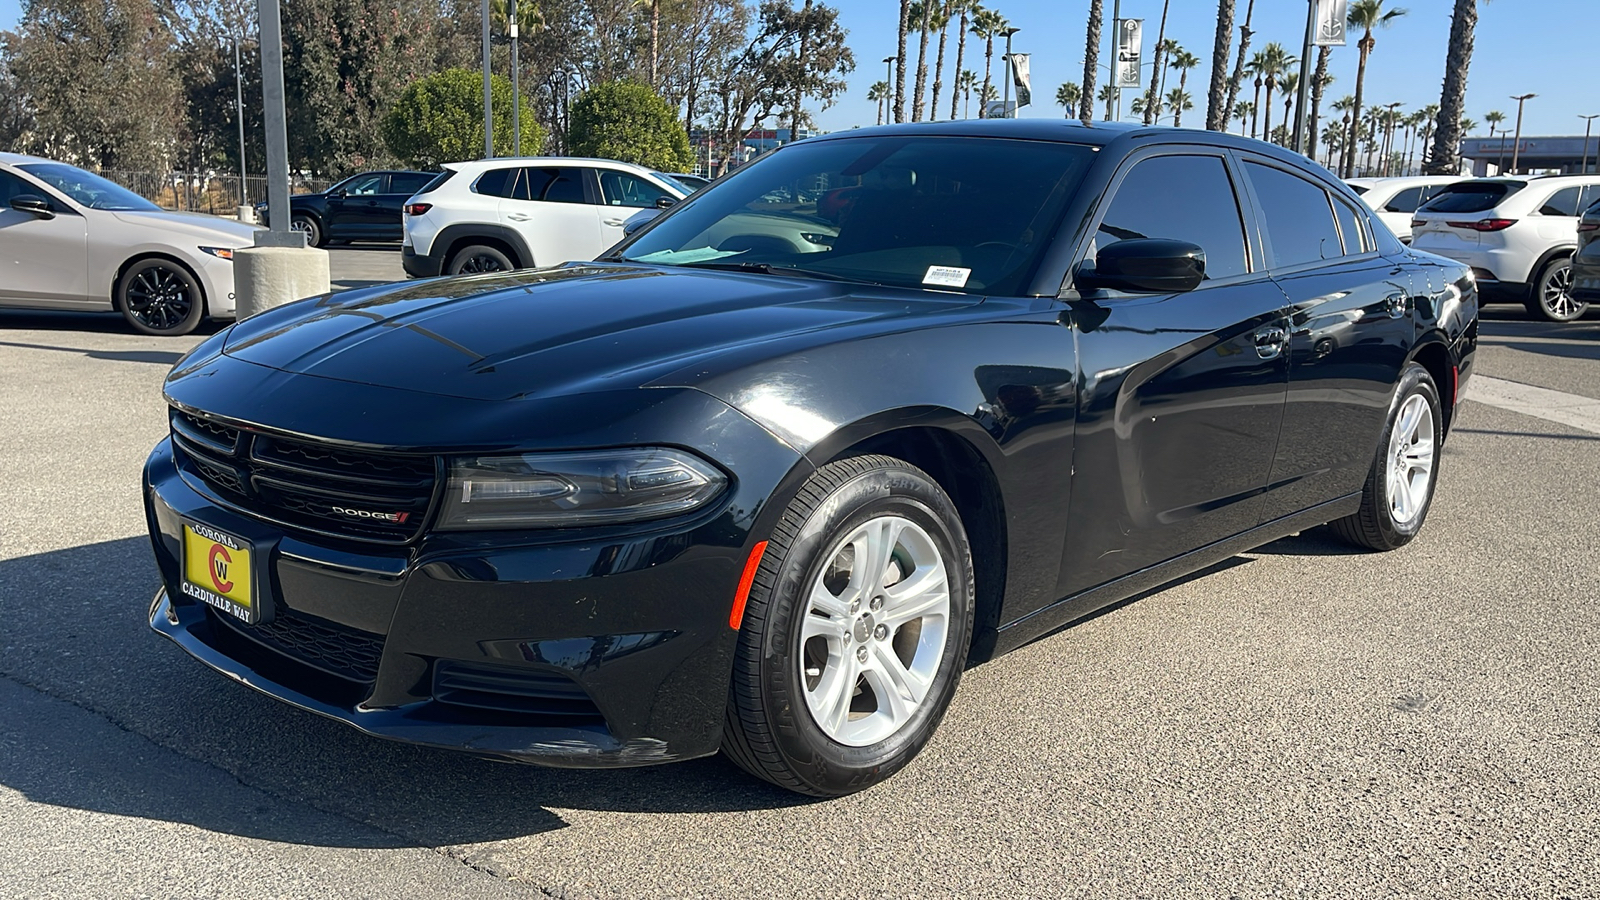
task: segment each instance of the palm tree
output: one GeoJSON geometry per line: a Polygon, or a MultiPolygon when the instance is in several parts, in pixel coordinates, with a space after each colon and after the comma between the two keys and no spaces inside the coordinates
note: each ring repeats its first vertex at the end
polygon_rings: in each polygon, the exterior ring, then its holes
{"type": "Polygon", "coordinates": [[[895,61],[895,78],[894,121],[901,124],[905,119],[905,95],[907,40],[910,21],[909,15],[912,0],[900,0],[898,31],[898,51],[895,61]]]}
{"type": "Polygon", "coordinates": [[[921,122],[925,109],[925,95],[928,71],[925,57],[928,48],[929,38],[933,23],[933,14],[934,0],[916,0],[908,14],[910,26],[919,32],[919,42],[912,111],[912,122],[921,122]]]}
{"type": "Polygon", "coordinates": [[[940,35],[936,63],[935,73],[929,110],[929,120],[937,120],[940,98],[943,86],[945,60],[950,21],[956,0],[942,0],[934,15],[934,27],[938,29],[940,35]]]}
{"type": "Polygon", "coordinates": [[[1459,126],[1464,136],[1470,136],[1470,132],[1474,130],[1478,127],[1478,123],[1469,117],[1462,117],[1459,122],[1459,126]]]}
{"type": "Polygon", "coordinates": [[[1096,100],[1106,105],[1107,112],[1105,121],[1110,121],[1112,107],[1120,97],[1120,89],[1110,82],[1102,86],[1097,94],[1096,100]]]}
{"type": "Polygon", "coordinates": [[[1151,77],[1151,82],[1140,109],[1135,111],[1143,114],[1142,122],[1146,125],[1152,125],[1157,115],[1158,73],[1162,70],[1163,54],[1165,42],[1165,28],[1170,0],[1163,0],[1163,7],[1151,77]]]}
{"type": "Polygon", "coordinates": [[[892,87],[888,81],[878,81],[871,86],[866,95],[868,100],[876,101],[878,108],[878,125],[884,124],[885,114],[885,102],[892,98],[892,87]]]}
{"type": "Polygon", "coordinates": [[[1266,93],[1266,104],[1263,108],[1264,119],[1263,124],[1264,133],[1271,133],[1272,95],[1278,79],[1296,60],[1280,43],[1272,42],[1265,46],[1260,55],[1262,59],[1261,74],[1265,77],[1266,93]]]}
{"type": "Polygon", "coordinates": [[[1336,79],[1327,71],[1331,47],[1325,46],[1319,48],[1316,66],[1311,87],[1311,107],[1306,134],[1310,137],[1309,144],[1313,161],[1316,155],[1316,138],[1320,117],[1320,109],[1324,90],[1336,79]]]}
{"type": "Polygon", "coordinates": [[[1000,99],[1000,89],[991,84],[984,87],[980,95],[980,111],[989,104],[1000,99]]]}
{"type": "Polygon", "coordinates": [[[1254,99],[1251,103],[1252,110],[1251,137],[1257,137],[1258,112],[1260,107],[1260,94],[1263,83],[1262,68],[1264,64],[1263,54],[1258,52],[1252,58],[1245,68],[1246,74],[1253,76],[1255,89],[1254,99]]]}
{"type": "MultiPolygon", "coordinates": [[[[960,80],[965,71],[964,67],[964,55],[970,15],[981,9],[977,0],[949,0],[952,14],[959,13],[957,56],[954,69],[957,88],[952,97],[950,118],[955,120],[958,110],[958,98],[963,92],[960,86],[960,80]]],[[[970,90],[964,92],[970,94],[970,90]]]]}
{"type": "Polygon", "coordinates": [[[1165,46],[1157,45],[1157,60],[1166,59],[1166,65],[1160,67],[1159,96],[1164,96],[1166,92],[1165,82],[1166,74],[1172,67],[1171,61],[1177,53],[1183,52],[1183,48],[1174,39],[1168,39],[1163,42],[1165,46]]]}
{"type": "MultiPolygon", "coordinates": [[[[1240,27],[1241,39],[1237,61],[1231,78],[1228,84],[1228,92],[1225,110],[1223,118],[1227,118],[1228,113],[1236,102],[1242,81],[1246,76],[1246,56],[1252,33],[1251,24],[1255,0],[1249,0],[1244,24],[1240,27]]],[[[1255,127],[1252,123],[1252,135],[1255,127]]]]}
{"type": "Polygon", "coordinates": [[[1082,82],[1082,95],[1080,101],[1080,120],[1086,125],[1090,124],[1092,116],[1091,96],[1095,93],[1095,89],[1103,18],[1103,0],[1090,0],[1087,22],[1084,69],[1085,73],[1082,82]]]}
{"type": "Polygon", "coordinates": [[[985,72],[980,93],[980,118],[985,117],[985,102],[981,98],[987,96],[992,82],[992,61],[995,38],[1009,26],[1003,16],[993,10],[983,9],[975,15],[971,29],[974,35],[985,40],[986,44],[985,57],[985,72]]]}
{"type": "MultiPolygon", "coordinates": [[[[1353,96],[1347,95],[1330,105],[1333,111],[1341,113],[1340,127],[1344,129],[1346,136],[1350,136],[1351,122],[1351,111],[1354,104],[1353,96]]],[[[1347,138],[1341,138],[1337,145],[1341,152],[1340,161],[1340,167],[1344,158],[1345,147],[1348,142],[1347,138]]],[[[1329,169],[1334,168],[1331,158],[1329,169]]]]}
{"type": "Polygon", "coordinates": [[[1188,93],[1180,87],[1171,90],[1165,97],[1166,106],[1173,111],[1174,115],[1173,123],[1174,127],[1181,127],[1181,116],[1183,112],[1193,109],[1192,99],[1188,93]]]}
{"type": "Polygon", "coordinates": [[[1459,171],[1458,149],[1462,133],[1450,127],[1463,112],[1467,80],[1473,49],[1475,30],[1478,15],[1476,0],[1455,0],[1448,46],[1445,74],[1437,116],[1438,127],[1429,163],[1425,170],[1430,174],[1452,174],[1459,171]]]}
{"type": "Polygon", "coordinates": [[[1207,130],[1226,131],[1230,115],[1224,106],[1226,91],[1224,72],[1228,60],[1235,9],[1234,0],[1219,0],[1218,16],[1214,42],[1211,75],[1208,93],[1207,130]]]}
{"type": "Polygon", "coordinates": [[[1283,122],[1286,126],[1291,124],[1293,120],[1293,106],[1296,102],[1299,79],[1298,72],[1289,72],[1283,76],[1280,82],[1285,110],[1283,122]]]}
{"type": "Polygon", "coordinates": [[[1347,133],[1347,129],[1343,122],[1330,122],[1323,131],[1322,141],[1327,148],[1324,166],[1331,167],[1333,163],[1333,153],[1339,148],[1347,133]]]}
{"type": "Polygon", "coordinates": [[[1405,173],[1410,174],[1415,156],[1416,141],[1414,139],[1420,135],[1420,131],[1427,120],[1426,110],[1416,110],[1407,118],[1406,123],[1411,132],[1413,140],[1408,140],[1407,156],[1405,166],[1405,173]]]}
{"type": "Polygon", "coordinates": [[[1058,87],[1055,98],[1055,103],[1067,109],[1067,118],[1072,118],[1081,99],[1081,88],[1078,84],[1071,82],[1066,82],[1058,87]]]}
{"type": "MultiPolygon", "coordinates": [[[[1421,110],[1425,117],[1422,141],[1424,148],[1424,172],[1430,174],[1439,174],[1431,171],[1429,164],[1431,160],[1431,148],[1429,148],[1429,140],[1437,125],[1437,118],[1439,114],[1439,105],[1430,103],[1421,110]]],[[[1447,172],[1443,174],[1452,174],[1447,172]]]]}
{"type": "MultiPolygon", "coordinates": [[[[1169,63],[1169,68],[1180,70],[1180,81],[1176,90],[1187,97],[1186,84],[1188,71],[1199,65],[1201,59],[1180,47],[1176,47],[1169,63]]],[[[1178,116],[1174,117],[1174,126],[1178,127],[1178,116]]],[[[1192,110],[1192,103],[1184,108],[1192,110]]]]}
{"type": "Polygon", "coordinates": [[[1236,104],[1234,108],[1235,117],[1240,121],[1240,135],[1244,137],[1246,130],[1246,124],[1251,120],[1254,113],[1254,106],[1248,101],[1236,104]]]}
{"type": "MultiPolygon", "coordinates": [[[[1354,0],[1349,4],[1347,20],[1349,25],[1363,30],[1363,36],[1358,43],[1359,58],[1352,116],[1354,121],[1360,121],[1364,92],[1364,78],[1369,57],[1375,45],[1374,28],[1385,28],[1396,19],[1407,14],[1404,8],[1383,9],[1386,0],[1354,0]]],[[[1351,141],[1346,149],[1346,160],[1343,177],[1353,177],[1355,142],[1351,141]]]]}
{"type": "Polygon", "coordinates": [[[963,110],[962,118],[970,118],[970,102],[972,93],[978,83],[976,73],[970,70],[961,70],[956,80],[957,93],[964,96],[965,106],[963,110]]]}
{"type": "Polygon", "coordinates": [[[1489,127],[1489,136],[1492,140],[1496,132],[1498,125],[1505,120],[1506,114],[1496,110],[1492,110],[1484,115],[1484,119],[1489,127]]]}

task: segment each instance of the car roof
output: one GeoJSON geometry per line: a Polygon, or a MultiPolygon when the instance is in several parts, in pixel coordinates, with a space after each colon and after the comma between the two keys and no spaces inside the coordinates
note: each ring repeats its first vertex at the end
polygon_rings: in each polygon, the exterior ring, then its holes
{"type": "Polygon", "coordinates": [[[490,159],[484,159],[446,163],[441,167],[463,173],[476,173],[496,166],[510,164],[531,165],[555,165],[622,169],[638,173],[653,174],[654,170],[634,164],[611,159],[580,157],[497,157],[490,159]]]}
{"type": "Polygon", "coordinates": [[[57,162],[56,160],[25,154],[6,152],[0,152],[0,163],[12,165],[18,165],[28,163],[46,163],[57,162]]]}

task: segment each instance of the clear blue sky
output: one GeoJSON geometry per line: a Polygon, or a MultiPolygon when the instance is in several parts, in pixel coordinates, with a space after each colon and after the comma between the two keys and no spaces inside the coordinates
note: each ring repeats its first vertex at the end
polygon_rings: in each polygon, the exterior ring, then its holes
{"type": "MultiPolygon", "coordinates": [[[[1600,18],[1596,0],[1503,0],[1482,4],[1467,97],[1467,111],[1486,135],[1482,114],[1496,108],[1515,118],[1510,94],[1538,93],[1525,108],[1524,134],[1582,134],[1583,122],[1575,116],[1600,112],[1600,94],[1583,86],[1580,64],[1593,53],[1593,37],[1600,18]]],[[[1410,13],[1379,33],[1367,77],[1366,99],[1371,103],[1403,102],[1408,110],[1439,100],[1452,0],[1398,0],[1410,13]]],[[[1014,51],[1032,53],[1035,105],[1022,111],[1023,116],[1057,117],[1064,113],[1051,102],[1058,84],[1081,78],[1088,0],[994,0],[989,4],[1022,30],[1014,40],[1014,51]]],[[[844,100],[818,117],[823,129],[838,130],[875,123],[876,105],[864,99],[869,85],[883,77],[882,57],[894,54],[898,0],[830,0],[840,11],[859,64],[844,100]]],[[[1189,86],[1197,107],[1186,121],[1202,125],[1217,5],[1211,0],[1172,0],[1167,34],[1202,59],[1202,66],[1190,72],[1189,86]]],[[[1277,40],[1297,55],[1304,31],[1304,6],[1296,0],[1256,0],[1254,47],[1277,40]]],[[[1357,59],[1353,34],[1350,46],[1336,49],[1331,60],[1333,98],[1353,92],[1357,59]]],[[[1146,19],[1146,60],[1161,16],[1161,0],[1122,0],[1123,17],[1146,19]]],[[[0,29],[13,28],[20,13],[20,0],[0,0],[0,29]]],[[[981,73],[982,44],[969,39],[967,67],[981,73]]],[[[954,33],[947,65],[954,65],[954,33]]],[[[1104,0],[1109,21],[1113,0],[1104,0]]],[[[1248,0],[1238,0],[1240,17],[1248,0]]]]}

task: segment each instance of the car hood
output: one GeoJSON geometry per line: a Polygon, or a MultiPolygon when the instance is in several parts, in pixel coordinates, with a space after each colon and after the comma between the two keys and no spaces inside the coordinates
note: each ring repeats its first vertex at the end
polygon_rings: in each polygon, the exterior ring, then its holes
{"type": "Polygon", "coordinates": [[[220,246],[237,248],[253,244],[257,227],[232,220],[209,215],[166,211],[118,211],[111,214],[118,220],[127,224],[146,227],[169,234],[182,234],[201,239],[213,241],[220,246]]]}
{"type": "Polygon", "coordinates": [[[809,342],[842,340],[912,326],[908,320],[947,314],[978,304],[982,297],[821,281],[788,276],[614,264],[577,264],[559,268],[408,283],[307,300],[284,306],[240,322],[229,335],[224,352],[231,357],[280,370],[358,383],[480,400],[517,399],[647,386],[658,378],[729,355],[748,361],[750,354],[789,352],[809,342]]]}

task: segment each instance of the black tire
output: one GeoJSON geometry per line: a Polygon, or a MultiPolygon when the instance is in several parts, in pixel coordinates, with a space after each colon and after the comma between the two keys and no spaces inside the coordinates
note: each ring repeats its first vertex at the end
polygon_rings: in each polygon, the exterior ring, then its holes
{"type": "Polygon", "coordinates": [[[728,702],[722,749],[733,762],[752,774],[792,791],[818,797],[840,796],[868,788],[894,774],[922,750],[937,727],[958,685],[971,640],[974,603],[971,551],[958,512],[947,494],[927,474],[903,461],[884,456],[861,456],[829,463],[814,474],[789,505],[772,534],[749,595],[740,632],[728,702]],[[944,646],[923,698],[900,726],[878,742],[857,747],[834,741],[819,726],[809,708],[799,663],[804,658],[800,634],[808,606],[800,600],[832,560],[822,558],[866,522],[887,514],[908,519],[930,539],[945,567],[950,597],[944,646]]]}
{"type": "Polygon", "coordinates": [[[1360,508],[1356,513],[1330,523],[1330,528],[1343,539],[1358,546],[1380,551],[1397,549],[1413,540],[1424,524],[1437,485],[1443,428],[1442,410],[1437,388],[1427,370],[1419,364],[1411,363],[1402,374],[1375,459],[1363,489],[1360,508]],[[1390,450],[1391,440],[1400,411],[1412,396],[1422,396],[1427,403],[1432,427],[1432,467],[1427,479],[1427,492],[1418,512],[1406,522],[1397,521],[1392,509],[1389,474],[1393,461],[1390,450]]]}
{"type": "Polygon", "coordinates": [[[1570,256],[1552,260],[1542,267],[1530,286],[1525,305],[1532,318],[1561,323],[1570,322],[1582,317],[1590,304],[1573,298],[1571,293],[1572,277],[1570,256]]]}
{"type": "Polygon", "coordinates": [[[518,268],[505,252],[495,247],[487,245],[469,245],[456,252],[451,258],[447,268],[447,274],[452,275],[474,274],[507,271],[518,268]]]}
{"type": "Polygon", "coordinates": [[[204,294],[197,280],[189,270],[174,261],[163,259],[145,259],[130,265],[116,283],[114,299],[126,322],[138,333],[159,336],[177,336],[191,333],[205,317],[206,305],[204,294]]]}
{"type": "Polygon", "coordinates": [[[291,224],[291,230],[300,231],[306,234],[307,246],[318,247],[325,245],[326,240],[319,223],[314,217],[303,214],[292,215],[291,224]]]}

